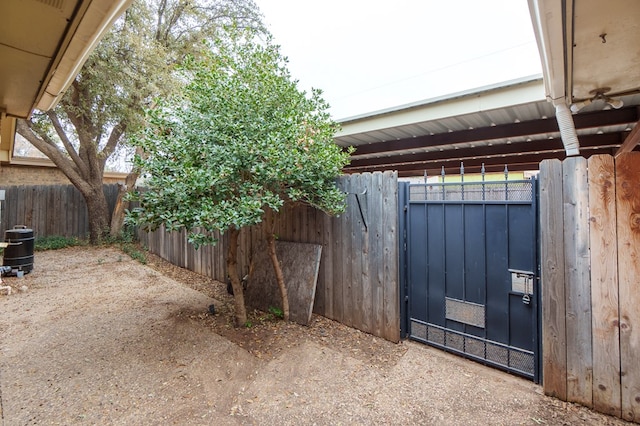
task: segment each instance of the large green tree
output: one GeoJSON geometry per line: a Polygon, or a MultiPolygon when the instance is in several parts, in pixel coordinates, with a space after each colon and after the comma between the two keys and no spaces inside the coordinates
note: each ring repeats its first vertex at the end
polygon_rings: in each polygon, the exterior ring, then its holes
{"type": "MultiPolygon", "coordinates": [[[[131,220],[152,229],[164,224],[168,230],[187,229],[195,245],[211,242],[210,233],[217,231],[229,233],[227,265],[235,296],[236,324],[241,325],[246,322],[243,290],[237,269],[237,241],[240,228],[261,223],[270,212],[276,212],[287,202],[309,204],[331,214],[343,211],[345,195],[335,186],[335,181],[350,156],[332,141],[337,127],[327,112],[328,106],[316,89],[309,94],[300,90],[288,71],[285,60],[271,40],[257,41],[254,32],[231,28],[227,34],[217,39],[208,54],[186,61],[183,70],[183,80],[187,83],[181,95],[160,102],[156,108],[149,110],[149,125],[133,143],[143,149],[144,155],[138,157],[137,164],[146,175],[145,191],[139,194],[140,208],[132,212],[131,220]]],[[[283,312],[288,320],[288,302],[286,288],[275,252],[275,236],[269,226],[265,226],[265,235],[283,299],[283,312]]]]}
{"type": "MultiPolygon", "coordinates": [[[[261,16],[253,0],[137,0],[117,22],[93,52],[57,107],[45,113],[34,113],[29,121],[20,120],[16,130],[32,144],[50,158],[79,190],[85,198],[88,207],[91,242],[98,243],[111,226],[113,235],[120,231],[123,204],[120,203],[112,221],[103,191],[103,176],[107,160],[121,149],[128,133],[137,131],[143,122],[145,107],[149,107],[154,98],[171,95],[178,87],[175,70],[187,56],[197,56],[204,47],[203,40],[213,40],[221,26],[232,23],[261,30],[261,16]]],[[[138,177],[134,171],[127,178],[127,187],[132,187],[138,177]]]]}

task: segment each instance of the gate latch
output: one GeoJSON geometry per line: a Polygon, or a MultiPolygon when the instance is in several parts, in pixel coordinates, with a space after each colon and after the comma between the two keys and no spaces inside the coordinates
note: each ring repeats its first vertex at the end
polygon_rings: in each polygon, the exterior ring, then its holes
{"type": "Polygon", "coordinates": [[[531,295],[533,295],[533,287],[534,273],[530,271],[526,271],[513,269],[508,269],[511,274],[512,292],[517,293],[523,293],[522,300],[523,304],[529,305],[531,302],[531,295]]]}

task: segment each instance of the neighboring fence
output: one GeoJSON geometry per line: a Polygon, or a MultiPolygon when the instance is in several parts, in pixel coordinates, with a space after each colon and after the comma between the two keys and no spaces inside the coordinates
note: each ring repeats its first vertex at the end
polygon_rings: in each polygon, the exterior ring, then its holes
{"type": "MultiPolygon", "coordinates": [[[[24,225],[33,230],[35,237],[58,235],[69,237],[84,237],[89,233],[87,208],[84,199],[78,190],[72,185],[22,185],[20,186],[0,186],[5,192],[5,201],[0,201],[2,209],[0,213],[0,238],[4,237],[4,230],[12,228],[16,225],[24,225]]],[[[118,187],[115,183],[110,185],[104,185],[104,190],[110,210],[112,211],[117,197],[118,187]]]]}
{"type": "Polygon", "coordinates": [[[640,153],[621,154],[617,159],[607,155],[592,156],[589,160],[572,156],[564,161],[548,160],[540,164],[540,201],[543,334],[543,384],[545,393],[569,401],[579,403],[605,413],[640,423],[640,372],[638,361],[640,345],[640,293],[638,278],[640,274],[640,153]]]}
{"type": "Polygon", "coordinates": [[[208,245],[195,250],[193,245],[187,242],[187,231],[175,232],[166,232],[162,227],[152,232],[138,231],[138,236],[141,244],[148,248],[149,251],[165,259],[171,263],[180,267],[188,269],[197,273],[208,276],[225,283],[227,274],[226,269],[226,260],[227,236],[222,236],[217,244],[212,246],[208,245]]]}
{"type": "MultiPolygon", "coordinates": [[[[330,217],[315,209],[303,206],[284,208],[276,217],[275,232],[280,240],[321,244],[323,247],[314,307],[314,312],[352,327],[395,342],[399,341],[400,335],[398,268],[398,195],[397,174],[393,172],[345,175],[339,179],[339,187],[347,193],[347,211],[339,217],[330,217]]],[[[147,245],[151,252],[158,254],[172,263],[221,280],[226,278],[225,260],[227,241],[224,236],[217,245],[196,251],[186,241],[185,233],[169,233],[159,230],[150,234],[140,233],[142,243],[147,245]]],[[[239,243],[239,265],[242,276],[248,273],[253,249],[263,236],[262,226],[257,226],[241,231],[239,243]]]]}

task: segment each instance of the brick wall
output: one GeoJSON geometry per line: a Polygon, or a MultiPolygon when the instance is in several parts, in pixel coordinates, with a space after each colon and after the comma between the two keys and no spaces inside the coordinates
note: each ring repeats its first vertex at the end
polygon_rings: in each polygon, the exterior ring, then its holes
{"type": "MultiPolygon", "coordinates": [[[[65,175],[57,168],[48,166],[5,164],[4,164],[0,166],[0,186],[29,185],[46,185],[69,184],[71,183],[65,175]]],[[[106,173],[103,182],[109,184],[123,182],[126,174],[118,173],[106,173]]]]}

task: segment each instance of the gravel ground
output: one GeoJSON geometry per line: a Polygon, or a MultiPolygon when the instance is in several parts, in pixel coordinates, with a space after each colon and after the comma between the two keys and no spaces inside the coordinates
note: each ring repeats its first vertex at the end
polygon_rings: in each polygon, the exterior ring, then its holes
{"type": "Polygon", "coordinates": [[[193,425],[354,424],[515,425],[620,425],[628,423],[544,396],[540,387],[528,381],[416,343],[393,344],[317,316],[309,327],[283,323],[269,314],[256,311],[250,313],[252,328],[232,328],[232,304],[223,284],[176,267],[150,255],[148,265],[143,266],[115,248],[81,247],[36,253],[35,270],[23,278],[3,278],[15,290],[11,296],[0,296],[0,417],[3,425],[149,425],[164,424],[193,425]],[[211,303],[216,307],[216,315],[208,313],[211,303]]]}

